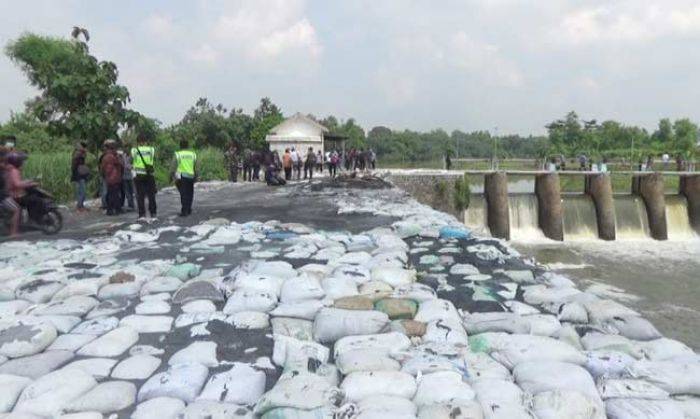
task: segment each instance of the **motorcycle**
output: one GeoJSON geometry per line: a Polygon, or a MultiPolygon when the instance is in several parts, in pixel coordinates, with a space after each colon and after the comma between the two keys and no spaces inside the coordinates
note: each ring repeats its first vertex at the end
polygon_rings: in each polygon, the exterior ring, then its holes
{"type": "MultiPolygon", "coordinates": [[[[27,188],[26,193],[34,204],[32,210],[33,214],[30,215],[29,210],[23,205],[21,209],[22,210],[20,225],[25,226],[33,227],[39,229],[49,236],[57,233],[63,228],[63,217],[59,210],[54,198],[50,193],[39,187],[36,186],[27,188]]],[[[11,214],[4,210],[0,209],[0,212],[4,212],[0,218],[4,220],[5,228],[9,231],[11,220],[11,214]]]]}

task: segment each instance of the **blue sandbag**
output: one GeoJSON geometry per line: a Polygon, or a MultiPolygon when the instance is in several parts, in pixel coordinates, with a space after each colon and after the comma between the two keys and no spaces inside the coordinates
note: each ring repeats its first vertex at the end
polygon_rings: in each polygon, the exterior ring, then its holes
{"type": "Polygon", "coordinates": [[[469,239],[471,236],[471,232],[465,227],[446,226],[440,229],[440,238],[449,239],[469,239]]]}
{"type": "Polygon", "coordinates": [[[268,239],[277,240],[287,240],[298,236],[298,234],[293,232],[287,231],[270,231],[266,233],[266,235],[268,239]]]}

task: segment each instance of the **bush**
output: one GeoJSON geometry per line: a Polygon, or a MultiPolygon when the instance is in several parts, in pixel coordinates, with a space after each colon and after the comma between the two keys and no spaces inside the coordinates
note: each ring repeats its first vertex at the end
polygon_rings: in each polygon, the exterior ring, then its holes
{"type": "Polygon", "coordinates": [[[464,177],[457,179],[454,186],[455,187],[454,202],[455,207],[458,211],[462,211],[466,210],[469,206],[470,202],[470,193],[471,195],[469,180],[465,173],[464,177]]]}

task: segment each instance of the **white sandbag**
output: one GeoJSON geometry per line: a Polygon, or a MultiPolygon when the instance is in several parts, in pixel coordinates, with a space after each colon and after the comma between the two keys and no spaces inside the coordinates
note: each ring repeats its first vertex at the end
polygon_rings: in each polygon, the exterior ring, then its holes
{"type": "Polygon", "coordinates": [[[305,341],[309,341],[313,340],[313,333],[312,329],[313,325],[311,321],[300,319],[281,317],[276,317],[271,320],[273,335],[280,335],[292,337],[299,340],[305,341]]]}
{"type": "Polygon", "coordinates": [[[403,239],[410,237],[419,235],[422,229],[420,224],[411,221],[405,220],[393,222],[392,226],[397,235],[403,239]]]}
{"type": "Polygon", "coordinates": [[[357,403],[358,413],[358,417],[373,415],[379,418],[387,417],[387,415],[392,415],[403,418],[409,418],[415,416],[417,412],[417,407],[411,400],[400,397],[385,395],[368,396],[357,403]]]}
{"type": "Polygon", "coordinates": [[[408,251],[409,245],[399,237],[393,234],[382,234],[374,237],[375,244],[378,248],[377,251],[395,250],[408,251]]]}
{"type": "Polygon", "coordinates": [[[186,402],[190,403],[195,400],[208,376],[208,369],[204,366],[200,364],[191,363],[173,365],[166,371],[151,376],[140,388],[138,394],[138,401],[140,402],[159,397],[170,397],[177,398],[186,402]]]}
{"type": "Polygon", "coordinates": [[[578,365],[563,362],[547,361],[537,361],[533,362],[525,362],[521,363],[514,368],[513,373],[516,382],[523,390],[535,395],[542,392],[558,390],[568,390],[580,392],[590,398],[590,400],[600,405],[602,403],[595,385],[592,378],[587,371],[578,365]]]}
{"type": "Polygon", "coordinates": [[[415,282],[410,284],[402,285],[397,287],[393,290],[392,297],[400,299],[412,299],[419,303],[429,300],[437,299],[436,292],[430,287],[424,284],[415,282]]]}
{"type": "Polygon", "coordinates": [[[391,358],[387,354],[371,349],[359,349],[344,352],[334,360],[340,372],[345,375],[359,371],[379,371],[383,370],[390,371],[397,371],[402,367],[397,361],[391,358]]]}
{"type": "Polygon", "coordinates": [[[358,290],[357,285],[354,279],[329,277],[321,280],[321,285],[325,293],[326,298],[334,300],[344,297],[358,295],[358,290]]]}
{"type": "Polygon", "coordinates": [[[322,363],[326,363],[329,357],[330,351],[327,347],[316,342],[299,340],[294,338],[282,335],[275,335],[273,349],[273,362],[280,366],[295,365],[306,362],[311,359],[322,363]]]}
{"type": "Polygon", "coordinates": [[[268,292],[244,289],[238,289],[229,297],[223,309],[224,314],[231,314],[243,311],[250,311],[269,312],[277,305],[277,299],[276,295],[268,292]]]}
{"type": "Polygon", "coordinates": [[[241,271],[237,273],[232,286],[233,290],[242,289],[254,290],[272,294],[278,297],[280,296],[282,286],[285,280],[281,278],[265,275],[253,274],[241,271]]]}
{"type": "Polygon", "coordinates": [[[582,353],[566,343],[552,338],[540,336],[526,335],[514,335],[507,336],[503,341],[501,346],[496,351],[490,352],[492,357],[510,369],[512,369],[519,364],[524,362],[539,361],[553,361],[566,362],[581,365],[585,364],[586,358],[582,353]]]}
{"type": "Polygon", "coordinates": [[[533,411],[538,419],[560,419],[564,418],[587,419],[605,419],[606,417],[603,406],[594,403],[587,397],[579,392],[567,390],[555,390],[540,393],[534,396],[533,401],[533,411]]]}
{"type": "Polygon", "coordinates": [[[347,400],[354,401],[359,401],[369,396],[382,395],[387,395],[405,398],[412,399],[416,391],[416,383],[414,377],[408,374],[398,371],[381,371],[363,372],[354,372],[346,376],[341,385],[341,388],[345,393],[347,400]]]}
{"type": "Polygon", "coordinates": [[[667,360],[673,358],[691,355],[694,354],[693,350],[683,343],[669,338],[661,338],[639,344],[642,346],[642,351],[647,358],[653,361],[667,360]]]}
{"type": "Polygon", "coordinates": [[[263,329],[269,327],[269,316],[267,313],[255,311],[240,311],[232,314],[226,318],[225,322],[231,324],[238,329],[263,329]]]}
{"type": "Polygon", "coordinates": [[[575,301],[567,303],[560,305],[557,316],[559,320],[563,322],[578,323],[584,324],[588,323],[588,313],[585,307],[582,303],[575,301]]]}
{"type": "Polygon", "coordinates": [[[411,346],[411,341],[406,335],[396,332],[354,336],[346,336],[336,341],[334,345],[334,357],[337,358],[346,352],[360,350],[371,350],[377,353],[386,354],[399,351],[403,351],[407,349],[411,346]]]}
{"type": "Polygon", "coordinates": [[[535,419],[535,417],[531,414],[530,409],[518,404],[516,405],[497,405],[486,407],[482,406],[484,419],[535,419]]]}
{"type": "Polygon", "coordinates": [[[544,336],[550,336],[560,329],[561,325],[555,316],[550,315],[538,314],[522,316],[507,312],[488,312],[482,313],[464,314],[464,324],[466,331],[470,334],[475,334],[487,332],[503,332],[519,334],[530,334],[544,336]]]}
{"type": "Polygon", "coordinates": [[[660,361],[645,361],[638,361],[629,368],[629,373],[633,377],[647,381],[666,391],[671,395],[682,394],[687,394],[700,395],[700,363],[696,362],[660,361]]]}
{"type": "Polygon", "coordinates": [[[271,410],[277,408],[292,408],[296,409],[311,410],[331,406],[335,404],[342,399],[342,394],[337,388],[330,385],[327,380],[314,374],[302,372],[292,375],[283,375],[277,382],[272,389],[264,394],[260,399],[256,405],[254,411],[255,415],[262,415],[271,410]]]}
{"type": "Polygon", "coordinates": [[[427,323],[426,331],[422,338],[423,342],[442,343],[447,343],[461,345],[466,347],[468,344],[468,336],[460,322],[456,322],[447,320],[437,320],[427,323]]]}
{"type": "Polygon", "coordinates": [[[508,307],[511,312],[518,315],[523,316],[534,314],[540,314],[540,310],[534,307],[524,303],[515,300],[505,301],[504,304],[507,308],[508,307]]]}
{"type": "Polygon", "coordinates": [[[460,371],[471,384],[477,380],[492,380],[513,381],[508,369],[485,353],[481,353],[467,352],[459,358],[454,360],[460,367],[460,371]]]}
{"type": "Polygon", "coordinates": [[[639,316],[639,313],[615,301],[606,299],[597,299],[595,300],[586,301],[584,304],[588,312],[590,322],[594,324],[602,324],[606,321],[618,317],[639,316]]]}
{"type": "Polygon", "coordinates": [[[576,349],[581,351],[584,349],[579,335],[575,328],[570,324],[564,324],[559,330],[551,336],[563,342],[567,343],[576,349]]]}
{"type": "Polygon", "coordinates": [[[263,393],[265,389],[266,376],[265,373],[252,367],[248,364],[235,362],[231,368],[227,371],[212,375],[199,396],[196,400],[205,400],[234,403],[244,405],[252,405],[256,403],[263,393]]]}
{"type": "Polygon", "coordinates": [[[282,286],[280,297],[280,301],[283,303],[290,303],[300,301],[318,299],[323,298],[325,294],[320,282],[315,278],[307,276],[300,276],[286,280],[282,286]]]}
{"type": "Polygon", "coordinates": [[[681,396],[675,396],[673,399],[674,404],[683,411],[686,419],[700,419],[700,397],[683,395],[681,396]]]}
{"type": "Polygon", "coordinates": [[[298,301],[290,303],[282,303],[278,305],[270,313],[272,316],[287,317],[309,320],[314,320],[318,311],[325,305],[319,300],[307,300],[305,301],[298,301]]]}
{"type": "Polygon", "coordinates": [[[611,399],[606,401],[605,406],[608,419],[685,419],[683,411],[671,400],[655,400],[633,399],[611,399]]]}
{"type": "Polygon", "coordinates": [[[659,400],[664,400],[669,398],[669,393],[658,387],[646,381],[637,379],[611,378],[601,378],[597,384],[598,391],[603,400],[614,398],[635,398],[659,400]]]}
{"type": "Polygon", "coordinates": [[[591,351],[586,353],[587,360],[584,366],[595,379],[602,376],[609,377],[619,377],[625,374],[630,366],[636,362],[634,358],[623,352],[603,350],[591,351]]]}
{"type": "Polygon", "coordinates": [[[460,322],[461,318],[458,313],[454,305],[451,301],[442,299],[426,300],[420,304],[418,311],[414,317],[414,320],[427,323],[432,321],[441,320],[447,321],[460,322]]]}
{"type": "Polygon", "coordinates": [[[307,264],[299,268],[298,272],[304,275],[316,278],[316,279],[320,280],[328,276],[329,272],[329,266],[324,264],[320,264],[310,263],[312,264],[307,264]]]}
{"type": "Polygon", "coordinates": [[[298,275],[290,263],[283,261],[256,261],[250,260],[245,267],[248,271],[255,274],[264,275],[285,279],[289,279],[298,275]]]}
{"type": "Polygon", "coordinates": [[[515,406],[525,406],[526,398],[522,390],[510,380],[498,379],[477,379],[472,382],[472,387],[476,395],[476,399],[478,400],[485,412],[493,412],[500,406],[504,406],[508,405],[515,406]]]}
{"type": "Polygon", "coordinates": [[[377,281],[382,281],[394,287],[405,285],[415,282],[417,273],[412,269],[408,269],[389,267],[376,267],[371,270],[371,279],[377,281]]]}
{"type": "Polygon", "coordinates": [[[374,334],[380,332],[389,322],[388,316],[384,313],[376,311],[362,310],[350,310],[331,308],[322,308],[316,316],[314,323],[314,339],[319,342],[324,343],[331,343],[345,336],[374,334]]]}
{"type": "Polygon", "coordinates": [[[526,287],[523,296],[525,302],[529,304],[538,305],[553,303],[557,303],[562,304],[569,301],[572,301],[575,296],[581,294],[581,291],[575,288],[554,288],[543,285],[535,285],[526,287]]]}
{"type": "Polygon", "coordinates": [[[365,265],[369,263],[372,257],[369,253],[362,251],[358,252],[352,252],[346,253],[331,262],[333,264],[361,265],[365,265]]]}
{"type": "Polygon", "coordinates": [[[458,373],[450,371],[443,371],[424,375],[417,380],[417,389],[413,401],[418,406],[448,403],[459,404],[467,403],[474,400],[475,394],[471,387],[462,380],[462,376],[458,373]]]}
{"type": "Polygon", "coordinates": [[[622,336],[604,334],[596,332],[589,332],[581,338],[581,342],[584,348],[589,351],[602,350],[616,351],[623,352],[637,359],[643,358],[644,354],[642,351],[641,343],[632,341],[622,336]]]}
{"type": "Polygon", "coordinates": [[[366,266],[358,265],[340,265],[334,269],[331,276],[338,278],[349,279],[353,280],[357,286],[358,285],[365,283],[371,279],[371,275],[370,270],[366,266]]]}
{"type": "Polygon", "coordinates": [[[606,321],[602,324],[603,328],[613,333],[621,335],[633,340],[646,341],[660,338],[662,337],[659,331],[647,320],[638,316],[628,316],[624,317],[615,317],[606,321]]]}
{"type": "Polygon", "coordinates": [[[476,401],[472,401],[467,404],[455,405],[457,404],[447,404],[423,406],[418,410],[418,419],[482,419],[484,418],[480,404],[476,401]]]}

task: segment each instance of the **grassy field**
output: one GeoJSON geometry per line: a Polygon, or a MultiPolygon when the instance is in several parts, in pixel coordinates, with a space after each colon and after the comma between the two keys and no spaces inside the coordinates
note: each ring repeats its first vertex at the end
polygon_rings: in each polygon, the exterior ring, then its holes
{"type": "MultiPolygon", "coordinates": [[[[41,184],[43,188],[51,192],[61,203],[70,203],[74,198],[74,185],[70,180],[71,152],[57,152],[55,153],[34,153],[30,155],[23,169],[23,174],[25,178],[37,179],[41,184]]],[[[227,178],[223,154],[219,149],[207,148],[198,152],[198,168],[200,180],[222,180],[227,178]]],[[[87,163],[93,174],[88,185],[88,200],[97,196],[99,186],[97,164],[97,158],[89,155],[87,163]]],[[[156,162],[156,180],[160,188],[170,184],[170,162],[166,161],[156,162]]]]}

